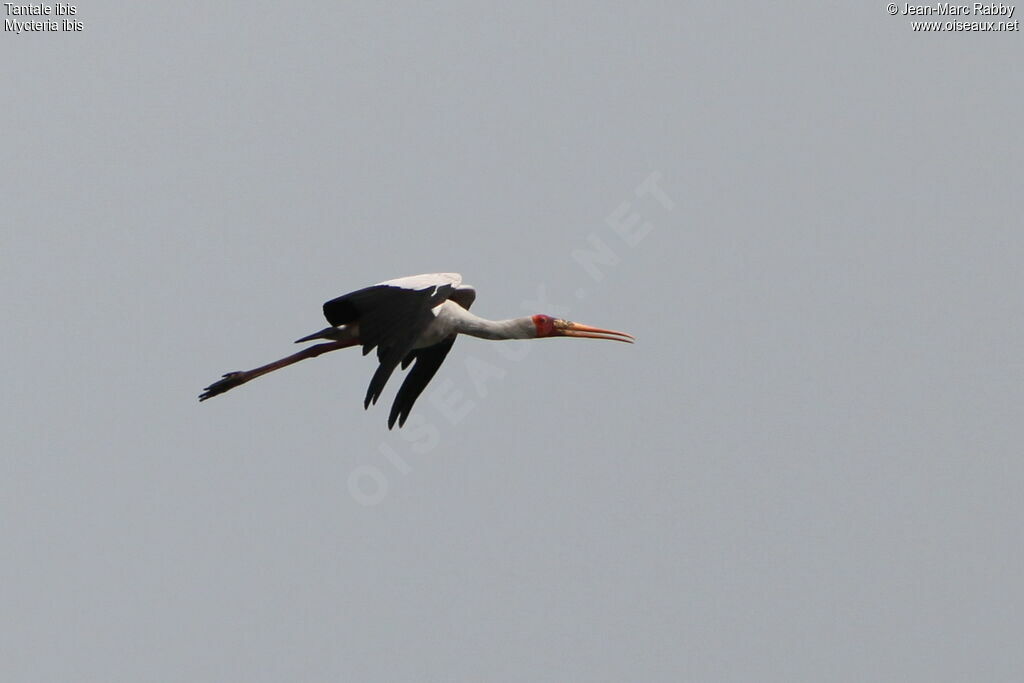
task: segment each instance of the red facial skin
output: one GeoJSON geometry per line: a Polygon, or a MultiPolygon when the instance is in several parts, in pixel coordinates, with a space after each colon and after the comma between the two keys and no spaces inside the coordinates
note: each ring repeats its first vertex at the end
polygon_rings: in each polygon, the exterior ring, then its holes
{"type": "Polygon", "coordinates": [[[536,329],[538,338],[552,336],[554,329],[554,321],[555,319],[550,316],[539,314],[532,316],[532,319],[536,329]]]}

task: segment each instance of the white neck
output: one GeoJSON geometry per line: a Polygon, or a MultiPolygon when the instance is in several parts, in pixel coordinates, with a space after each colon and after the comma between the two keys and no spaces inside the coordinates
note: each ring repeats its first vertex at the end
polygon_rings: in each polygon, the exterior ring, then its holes
{"type": "Polygon", "coordinates": [[[536,337],[536,329],[531,317],[525,317],[496,321],[489,320],[475,315],[456,305],[446,312],[454,319],[454,327],[460,333],[480,338],[492,340],[515,339],[528,339],[536,337]]]}

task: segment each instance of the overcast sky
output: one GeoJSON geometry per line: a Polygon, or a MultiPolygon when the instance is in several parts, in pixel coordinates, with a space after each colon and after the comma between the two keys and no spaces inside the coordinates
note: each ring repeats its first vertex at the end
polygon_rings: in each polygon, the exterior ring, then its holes
{"type": "Polygon", "coordinates": [[[918,32],[880,3],[459,3],[129,3],[78,4],[80,30],[0,35],[4,81],[0,296],[4,318],[0,478],[0,678],[6,681],[1018,681],[1024,679],[1024,566],[1021,539],[1024,423],[1022,33],[918,32]],[[375,408],[361,409],[374,361],[350,350],[313,359],[199,405],[198,392],[225,371],[251,368],[296,350],[291,341],[323,327],[322,301],[390,277],[455,270],[479,290],[474,313],[496,319],[543,312],[636,334],[636,345],[564,339],[501,343],[461,338],[402,432],[385,427],[398,376],[375,408]]]}

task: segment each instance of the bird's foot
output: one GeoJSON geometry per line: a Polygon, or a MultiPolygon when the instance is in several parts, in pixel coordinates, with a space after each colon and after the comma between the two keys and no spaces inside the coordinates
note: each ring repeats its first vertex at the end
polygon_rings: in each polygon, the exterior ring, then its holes
{"type": "Polygon", "coordinates": [[[246,382],[251,378],[250,373],[239,371],[235,371],[224,374],[222,378],[204,389],[203,393],[199,395],[199,401],[203,401],[207,399],[225,392],[246,382]]]}

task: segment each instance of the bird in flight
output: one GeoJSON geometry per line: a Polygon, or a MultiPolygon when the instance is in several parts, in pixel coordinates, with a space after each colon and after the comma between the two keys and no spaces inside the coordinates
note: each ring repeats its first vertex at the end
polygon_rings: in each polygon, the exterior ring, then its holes
{"type": "Polygon", "coordinates": [[[403,426],[415,402],[443,362],[459,333],[490,340],[529,339],[556,336],[615,340],[632,343],[635,337],[626,333],[589,326],[541,314],[499,321],[487,320],[468,312],[477,295],[475,289],[462,283],[461,275],[454,273],[435,273],[394,279],[352,292],[326,302],[322,309],[330,326],[296,341],[300,343],[321,339],[328,340],[253,370],[228,372],[198,395],[201,402],[270,372],[324,353],[353,346],[361,346],[364,356],[376,347],[379,364],[370,382],[364,401],[364,408],[376,403],[392,373],[400,365],[404,369],[413,364],[397,394],[388,419],[389,430],[396,424],[403,426]]]}

